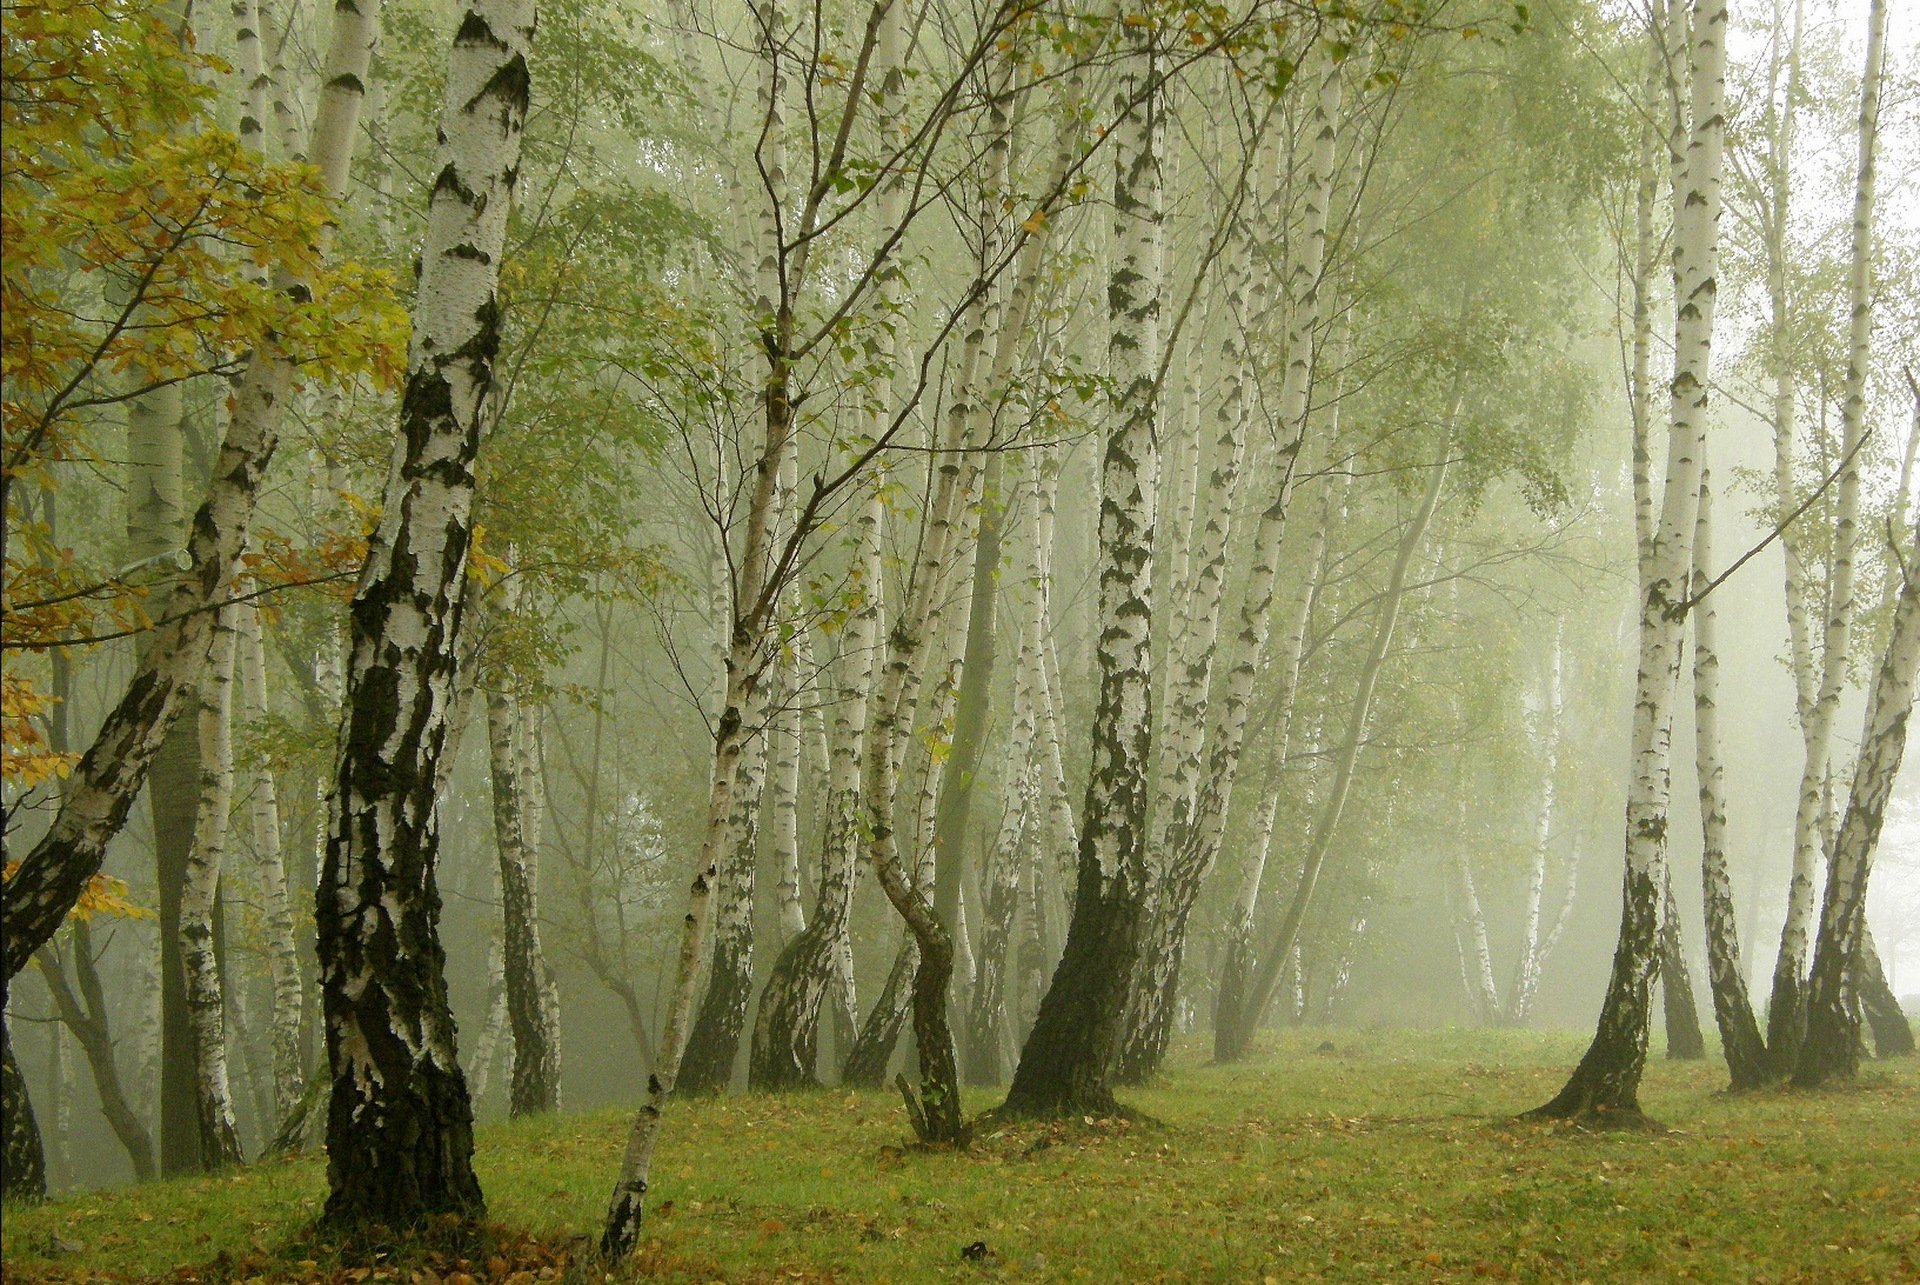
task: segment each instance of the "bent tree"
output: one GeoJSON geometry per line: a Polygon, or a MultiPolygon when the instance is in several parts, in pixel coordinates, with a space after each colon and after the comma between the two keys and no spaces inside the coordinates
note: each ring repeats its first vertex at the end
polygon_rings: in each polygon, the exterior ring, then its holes
{"type": "Polygon", "coordinates": [[[316,903],[322,1006],[332,1087],[327,1124],[329,1194],[323,1217],[329,1224],[407,1226],[435,1213],[478,1215],[484,1200],[472,1167],[472,1110],[456,1054],[438,928],[436,788],[454,701],[477,455],[501,337],[497,289],[528,101],[536,0],[474,0],[463,12],[449,53],[436,177],[432,185],[397,441],[381,518],[350,611],[350,643],[336,785],[316,903]]]}

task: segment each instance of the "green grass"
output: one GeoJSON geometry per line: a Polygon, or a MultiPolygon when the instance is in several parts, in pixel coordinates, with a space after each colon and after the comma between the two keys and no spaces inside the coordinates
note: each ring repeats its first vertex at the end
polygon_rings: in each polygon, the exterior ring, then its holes
{"type": "MultiPolygon", "coordinates": [[[[1671,1134],[1588,1133],[1511,1123],[1512,1114],[1550,1097],[1581,1047],[1577,1037],[1517,1034],[1316,1032],[1263,1044],[1257,1064],[1227,1069],[1182,1062],[1160,1087],[1122,1096],[1151,1121],[1029,1125],[988,1134],[966,1155],[908,1150],[905,1118],[894,1098],[838,1091],[680,1103],[671,1112],[657,1163],[640,1266],[652,1278],[692,1281],[1178,1280],[1920,1282],[1920,1063],[1869,1064],[1858,1086],[1843,1091],[1725,1096],[1718,1064],[1650,1063],[1642,1104],[1671,1134]],[[985,1240],[996,1260],[984,1266],[962,1258],[962,1247],[985,1240]]],[[[568,1237],[596,1231],[627,1119],[616,1111],[482,1130],[478,1162],[496,1222],[539,1239],[500,1251],[352,1275],[298,1234],[322,1198],[321,1166],[311,1158],[257,1167],[228,1178],[155,1184],[7,1211],[3,1253],[8,1280],[285,1278],[528,1281],[559,1274],[568,1237]]]]}

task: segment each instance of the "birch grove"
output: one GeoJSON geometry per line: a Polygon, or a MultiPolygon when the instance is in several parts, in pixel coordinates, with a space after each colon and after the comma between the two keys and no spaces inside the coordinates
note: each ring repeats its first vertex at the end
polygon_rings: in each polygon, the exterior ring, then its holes
{"type": "MultiPolygon", "coordinates": [[[[1131,1127],[1194,1074],[1304,1082],[1318,1053],[1351,1068],[1377,1032],[1453,1027],[1540,1061],[1584,1048],[1552,1100],[1505,1105],[1575,1129],[1647,1125],[1641,1087],[1692,1074],[1658,1060],[1716,1056],[1733,1091],[1841,1085],[1911,1051],[1917,795],[1906,740],[1920,647],[1914,571],[1920,426],[1911,31],[1897,6],[1773,0],[1116,4],[630,0],[274,0],[190,12],[168,0],[30,0],[7,16],[6,166],[4,1183],[10,1202],[205,1171],[242,1190],[265,1157],[326,1166],[319,1234],[351,1251],[479,1229],[534,1156],[603,1167],[591,1212],[553,1206],[569,1271],[673,1270],[702,1210],[756,1210],[743,1263],[791,1232],[750,1171],[710,1195],[695,1162],[827,1105],[915,1175],[1131,1127]]],[[[917,1252],[918,1209],[898,1237],[861,1214],[874,1259],[917,1252]]],[[[967,1261],[1013,1264],[1014,1231],[992,1226],[967,1261]]]]}

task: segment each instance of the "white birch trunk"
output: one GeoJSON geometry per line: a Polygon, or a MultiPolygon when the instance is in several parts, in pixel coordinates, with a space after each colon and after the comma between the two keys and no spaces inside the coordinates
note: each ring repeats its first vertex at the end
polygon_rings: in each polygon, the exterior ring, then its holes
{"type": "MultiPolygon", "coordinates": [[[[1878,667],[1863,730],[1861,752],[1829,872],[1810,988],[1807,1035],[1799,1052],[1794,1084],[1812,1088],[1834,1077],[1851,1077],[1858,1063],[1859,1017],[1849,994],[1849,975],[1864,948],[1866,895],[1880,833],[1904,753],[1920,670],[1920,574],[1911,568],[1897,604],[1892,635],[1878,667]]],[[[1883,5],[1876,0],[1874,14],[1884,15],[1883,5]]]]}
{"type": "Polygon", "coordinates": [[[200,786],[193,845],[187,863],[181,898],[179,929],[195,1075],[196,1101],[202,1165],[211,1172],[243,1163],[230,1084],[222,979],[215,951],[214,931],[221,874],[229,837],[233,779],[231,725],[235,632],[232,616],[240,608],[230,605],[217,611],[208,665],[202,682],[197,731],[200,786]]]}
{"type": "Polygon", "coordinates": [[[1005,1109],[1014,1113],[1045,1114],[1103,1108],[1112,1102],[1108,1081],[1150,895],[1147,830],[1152,764],[1152,575],[1161,418],[1156,382],[1161,352],[1161,320],[1164,118],[1163,56],[1150,26],[1125,27],[1127,50],[1115,86],[1114,260],[1108,280],[1108,373],[1113,389],[1101,463],[1096,661],[1099,675],[1090,772],[1077,865],[1077,887],[1066,947],[1015,1072],[1005,1109]]]}
{"type": "Polygon", "coordinates": [[[471,1105],[457,1056],[436,925],[438,896],[433,883],[440,837],[434,796],[455,693],[477,456],[500,338],[497,288],[528,103],[535,0],[471,0],[461,15],[449,55],[435,180],[430,192],[399,436],[385,491],[385,505],[355,597],[336,797],[316,910],[328,1052],[334,1081],[328,1123],[330,1193],[324,1218],[333,1224],[405,1224],[434,1213],[476,1214],[484,1205],[471,1165],[471,1105]]]}
{"type": "MultiPolygon", "coordinates": [[[[1728,868],[1726,795],[1718,729],[1719,669],[1715,604],[1710,596],[1694,609],[1695,640],[1693,669],[1696,765],[1702,834],[1702,886],[1710,989],[1723,1052],[1735,1091],[1761,1086],[1771,1078],[1767,1052],[1748,997],[1728,868]]],[[[1694,593],[1697,598],[1711,580],[1712,538],[1712,500],[1710,472],[1703,467],[1696,527],[1694,593]]]]}
{"type": "MultiPolygon", "coordinates": [[[[275,777],[264,759],[253,766],[248,808],[249,834],[255,862],[255,882],[259,888],[272,1001],[270,1020],[271,1068],[276,1129],[300,1104],[305,1092],[305,1071],[301,1050],[301,1025],[305,1002],[288,882],[282,849],[275,777]]],[[[259,608],[253,604],[237,605],[240,692],[242,705],[250,721],[263,721],[268,713],[264,646],[259,608]]]]}
{"type": "Polygon", "coordinates": [[[1806,755],[1796,816],[1794,858],[1768,1016],[1769,1049],[1780,1072],[1791,1069],[1805,1034],[1806,973],[1814,915],[1814,893],[1820,862],[1833,837],[1822,830],[1832,826],[1832,728],[1847,680],[1854,612],[1855,564],[1861,483],[1858,453],[1867,431],[1866,387],[1871,356],[1873,224],[1881,67],[1884,51],[1884,4],[1877,1],[1870,8],[1868,47],[1857,133],[1858,167],[1851,222],[1848,365],[1843,394],[1841,457],[1819,687],[1803,727],[1806,755]]]}
{"type": "MultiPolygon", "coordinates": [[[[1532,1114],[1550,1117],[1576,1116],[1599,1110],[1630,1113],[1638,1110],[1637,1090],[1645,1061],[1661,902],[1663,898],[1670,791],[1670,741],[1692,569],[1692,550],[1709,391],[1725,117],[1726,0],[1697,0],[1690,29],[1685,112],[1677,112],[1671,160],[1674,211],[1675,371],[1670,390],[1665,490],[1652,542],[1642,563],[1639,656],[1632,730],[1632,768],[1628,787],[1621,925],[1611,977],[1593,1042],[1562,1092],[1532,1114]]],[[[1666,33],[1656,27],[1655,40],[1664,49],[1666,33]]],[[[1683,102],[1677,86],[1672,101],[1683,102]]]]}
{"type": "Polygon", "coordinates": [[[1562,723],[1562,629],[1556,625],[1538,742],[1543,752],[1543,778],[1524,904],[1522,934],[1516,975],[1503,1016],[1508,1025],[1523,1026],[1529,1021],[1545,958],[1541,928],[1545,885],[1555,816],[1559,758],[1564,731],[1562,723]]]}

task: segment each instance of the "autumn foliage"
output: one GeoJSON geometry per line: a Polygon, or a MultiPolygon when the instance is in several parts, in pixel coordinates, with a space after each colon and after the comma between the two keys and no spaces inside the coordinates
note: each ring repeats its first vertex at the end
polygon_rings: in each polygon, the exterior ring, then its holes
{"type": "Polygon", "coordinates": [[[171,567],[114,568],[77,558],[55,529],[51,499],[67,470],[98,463],[98,442],[126,402],[164,387],[236,375],[259,344],[269,341],[313,378],[334,382],[389,376],[404,350],[404,320],[382,272],[322,253],[331,213],[310,166],[262,157],[215,124],[216,82],[225,65],[195,48],[177,9],[147,0],[34,0],[5,5],[4,58],[0,65],[0,225],[4,263],[0,376],[4,399],[5,594],[0,643],[14,663],[6,685],[6,762],[8,783],[32,787],[60,770],[34,726],[47,704],[18,664],[22,654],[143,629],[171,567]]]}

